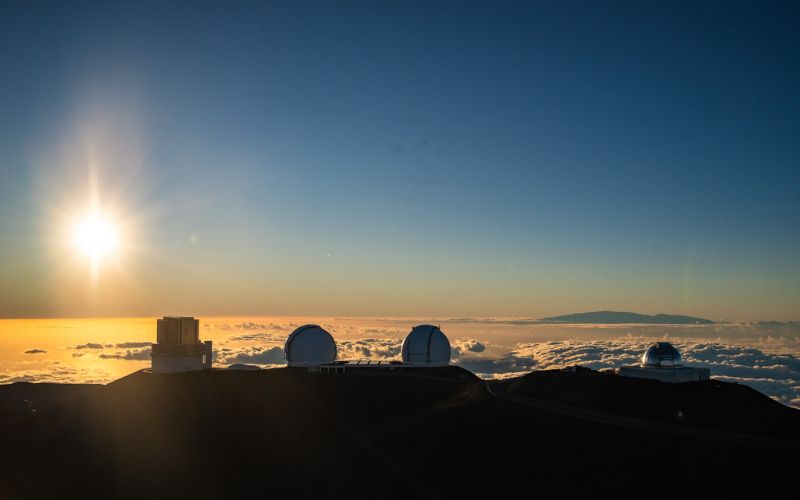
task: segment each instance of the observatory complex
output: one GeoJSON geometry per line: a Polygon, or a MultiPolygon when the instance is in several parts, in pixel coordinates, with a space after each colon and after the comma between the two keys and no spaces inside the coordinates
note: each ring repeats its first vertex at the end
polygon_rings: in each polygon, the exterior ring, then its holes
{"type": "Polygon", "coordinates": [[[710,373],[709,368],[685,367],[679,352],[670,342],[657,342],[650,345],[643,355],[639,366],[623,366],[618,369],[618,375],[627,377],[649,379],[672,383],[696,381],[709,379],[710,373]]]}
{"type": "MultiPolygon", "coordinates": [[[[385,370],[409,370],[450,366],[451,346],[449,340],[440,327],[428,324],[414,326],[404,339],[401,349],[401,360],[338,360],[337,344],[332,335],[319,325],[307,324],[296,329],[285,339],[284,354],[288,367],[326,374],[378,372],[385,370]]],[[[209,352],[208,359],[192,358],[183,352],[201,353],[203,345],[197,339],[196,321],[192,318],[165,318],[159,321],[159,344],[153,345],[153,371],[182,371],[210,367],[210,342],[206,343],[209,352]],[[166,325],[162,341],[162,322],[178,321],[176,328],[181,331],[185,321],[194,326],[193,334],[188,337],[189,346],[171,344],[162,347],[162,342],[167,342],[166,325]],[[164,352],[171,352],[171,357],[164,356],[164,352]]],[[[710,379],[710,369],[684,366],[680,352],[669,342],[655,342],[646,349],[638,366],[622,366],[615,371],[619,376],[677,383],[710,379]]],[[[239,364],[228,367],[235,370],[260,369],[256,366],[239,364]]]]}
{"type": "Polygon", "coordinates": [[[212,341],[202,342],[199,338],[199,320],[192,317],[176,317],[166,316],[157,320],[157,343],[152,344],[152,372],[157,373],[170,373],[210,369],[212,365],[212,341]]]}
{"type": "Polygon", "coordinates": [[[450,361],[451,349],[449,341],[439,327],[431,325],[416,325],[405,338],[402,348],[402,361],[358,361],[337,360],[337,350],[335,341],[331,334],[318,325],[309,324],[299,327],[290,334],[286,340],[284,348],[285,357],[289,367],[304,367],[309,371],[325,373],[343,373],[354,370],[422,368],[448,366],[450,361]]]}

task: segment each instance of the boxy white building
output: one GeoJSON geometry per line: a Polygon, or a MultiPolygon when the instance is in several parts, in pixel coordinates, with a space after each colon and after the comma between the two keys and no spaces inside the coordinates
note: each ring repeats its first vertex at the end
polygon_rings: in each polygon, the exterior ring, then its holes
{"type": "Polygon", "coordinates": [[[169,373],[210,369],[212,365],[212,341],[202,342],[199,338],[199,320],[192,317],[178,317],[166,316],[157,320],[157,343],[152,344],[152,372],[157,373],[169,373]]]}

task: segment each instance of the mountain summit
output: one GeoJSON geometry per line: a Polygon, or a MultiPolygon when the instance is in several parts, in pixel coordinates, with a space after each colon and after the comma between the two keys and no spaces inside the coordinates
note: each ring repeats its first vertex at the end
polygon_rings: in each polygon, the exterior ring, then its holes
{"type": "Polygon", "coordinates": [[[713,324],[714,321],[702,318],[689,316],[666,314],[646,315],[630,312],[604,311],[589,312],[569,314],[565,315],[542,318],[542,322],[565,323],[598,324],[713,324]]]}
{"type": "Polygon", "coordinates": [[[664,478],[676,478],[684,490],[702,497],[704,493],[756,487],[770,497],[769,486],[786,488],[776,478],[792,478],[800,445],[800,413],[746,386],[713,380],[676,384],[628,378],[586,369],[538,371],[502,380],[485,381],[457,366],[401,370],[363,369],[328,375],[291,367],[249,371],[215,369],[171,374],[138,372],[101,387],[22,383],[0,386],[0,497],[9,499],[96,498],[100,499],[185,498],[199,499],[320,498],[512,498],[522,491],[610,492],[647,491],[664,478]]]}

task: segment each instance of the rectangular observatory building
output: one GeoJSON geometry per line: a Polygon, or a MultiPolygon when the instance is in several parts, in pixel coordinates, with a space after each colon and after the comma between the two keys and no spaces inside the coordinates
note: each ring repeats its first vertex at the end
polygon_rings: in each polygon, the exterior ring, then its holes
{"type": "Polygon", "coordinates": [[[182,317],[166,316],[157,320],[157,343],[152,344],[152,372],[157,373],[169,373],[210,369],[212,365],[212,341],[202,342],[199,338],[199,320],[192,317],[182,317]]]}
{"type": "Polygon", "coordinates": [[[656,380],[663,382],[678,383],[706,380],[710,379],[710,371],[708,368],[686,367],[664,368],[633,366],[622,366],[617,371],[620,376],[656,380]]]}

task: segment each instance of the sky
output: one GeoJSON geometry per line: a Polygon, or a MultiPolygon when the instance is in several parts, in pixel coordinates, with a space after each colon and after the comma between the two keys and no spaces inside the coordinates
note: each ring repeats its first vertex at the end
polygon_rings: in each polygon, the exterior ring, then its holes
{"type": "Polygon", "coordinates": [[[1,2],[0,13],[0,317],[148,316],[161,314],[482,317],[535,317],[602,309],[688,314],[716,319],[800,320],[800,31],[800,6],[791,2],[152,2],[1,2]],[[94,215],[113,227],[114,247],[100,256],[76,248],[76,231],[94,215]]]}

